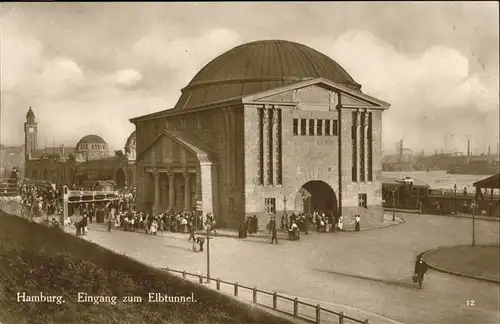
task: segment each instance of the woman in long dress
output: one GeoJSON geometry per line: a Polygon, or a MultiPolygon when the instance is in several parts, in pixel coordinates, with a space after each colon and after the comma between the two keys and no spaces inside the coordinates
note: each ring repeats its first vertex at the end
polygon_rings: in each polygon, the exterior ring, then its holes
{"type": "Polygon", "coordinates": [[[343,231],[343,218],[344,217],[340,216],[338,222],[338,227],[339,231],[343,231]]]}
{"type": "Polygon", "coordinates": [[[157,222],[158,221],[154,220],[151,225],[150,232],[152,235],[156,235],[157,234],[158,226],[157,222]]]}

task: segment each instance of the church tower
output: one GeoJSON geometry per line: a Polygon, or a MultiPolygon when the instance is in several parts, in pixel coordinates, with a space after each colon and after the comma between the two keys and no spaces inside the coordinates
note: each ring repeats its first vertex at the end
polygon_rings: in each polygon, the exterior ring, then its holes
{"type": "Polygon", "coordinates": [[[25,141],[25,161],[27,162],[31,156],[31,153],[37,149],[37,124],[35,120],[35,115],[33,111],[31,105],[26,116],[26,122],[24,123],[25,141]]]}

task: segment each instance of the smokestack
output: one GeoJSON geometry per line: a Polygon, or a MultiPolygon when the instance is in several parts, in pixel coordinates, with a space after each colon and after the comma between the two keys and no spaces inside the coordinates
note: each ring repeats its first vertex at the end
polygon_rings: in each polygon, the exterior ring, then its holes
{"type": "Polygon", "coordinates": [[[491,154],[491,145],[488,145],[488,156],[492,155],[491,154]]]}
{"type": "Polygon", "coordinates": [[[468,140],[467,143],[467,156],[470,156],[470,140],[468,140]]]}

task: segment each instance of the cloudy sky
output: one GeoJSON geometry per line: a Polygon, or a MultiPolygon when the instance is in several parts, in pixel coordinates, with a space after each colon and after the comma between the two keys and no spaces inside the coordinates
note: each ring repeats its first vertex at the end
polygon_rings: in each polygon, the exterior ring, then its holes
{"type": "Polygon", "coordinates": [[[1,52],[1,143],[11,145],[21,144],[24,138],[23,125],[28,107],[32,105],[39,122],[39,146],[52,145],[53,140],[72,147],[86,133],[100,134],[114,149],[121,149],[133,128],[127,119],[140,115],[171,108],[180,96],[180,89],[186,85],[197,71],[217,55],[238,45],[259,39],[285,39],[305,44],[326,54],[342,65],[363,87],[363,91],[391,103],[391,109],[384,113],[384,151],[395,151],[395,141],[404,139],[406,147],[431,153],[436,147],[464,151],[468,137],[475,151],[486,151],[489,143],[496,152],[499,129],[499,56],[498,3],[359,3],[282,3],[20,3],[0,4],[1,26],[0,48],[1,52]]]}

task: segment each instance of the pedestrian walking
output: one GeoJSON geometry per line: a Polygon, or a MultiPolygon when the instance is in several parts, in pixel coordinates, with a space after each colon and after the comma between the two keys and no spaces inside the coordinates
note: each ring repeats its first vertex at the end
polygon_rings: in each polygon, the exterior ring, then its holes
{"type": "Polygon", "coordinates": [[[195,228],[193,223],[191,222],[189,222],[188,225],[189,229],[189,233],[190,235],[188,239],[188,242],[191,241],[192,238],[193,242],[197,241],[196,240],[195,235],[194,237],[195,232],[195,228]]]}
{"type": "Polygon", "coordinates": [[[421,254],[417,256],[417,257],[414,268],[414,272],[413,279],[414,283],[418,283],[419,288],[421,289],[423,284],[424,276],[428,269],[428,267],[426,263],[423,259],[423,255],[421,254]]]}
{"type": "Polygon", "coordinates": [[[275,241],[277,245],[278,244],[277,235],[277,226],[276,221],[274,216],[272,216],[269,225],[269,227],[272,234],[271,244],[273,244],[275,241]]]}
{"type": "Polygon", "coordinates": [[[113,224],[113,220],[111,216],[108,216],[107,227],[107,232],[111,232],[112,224],[113,224]]]}

